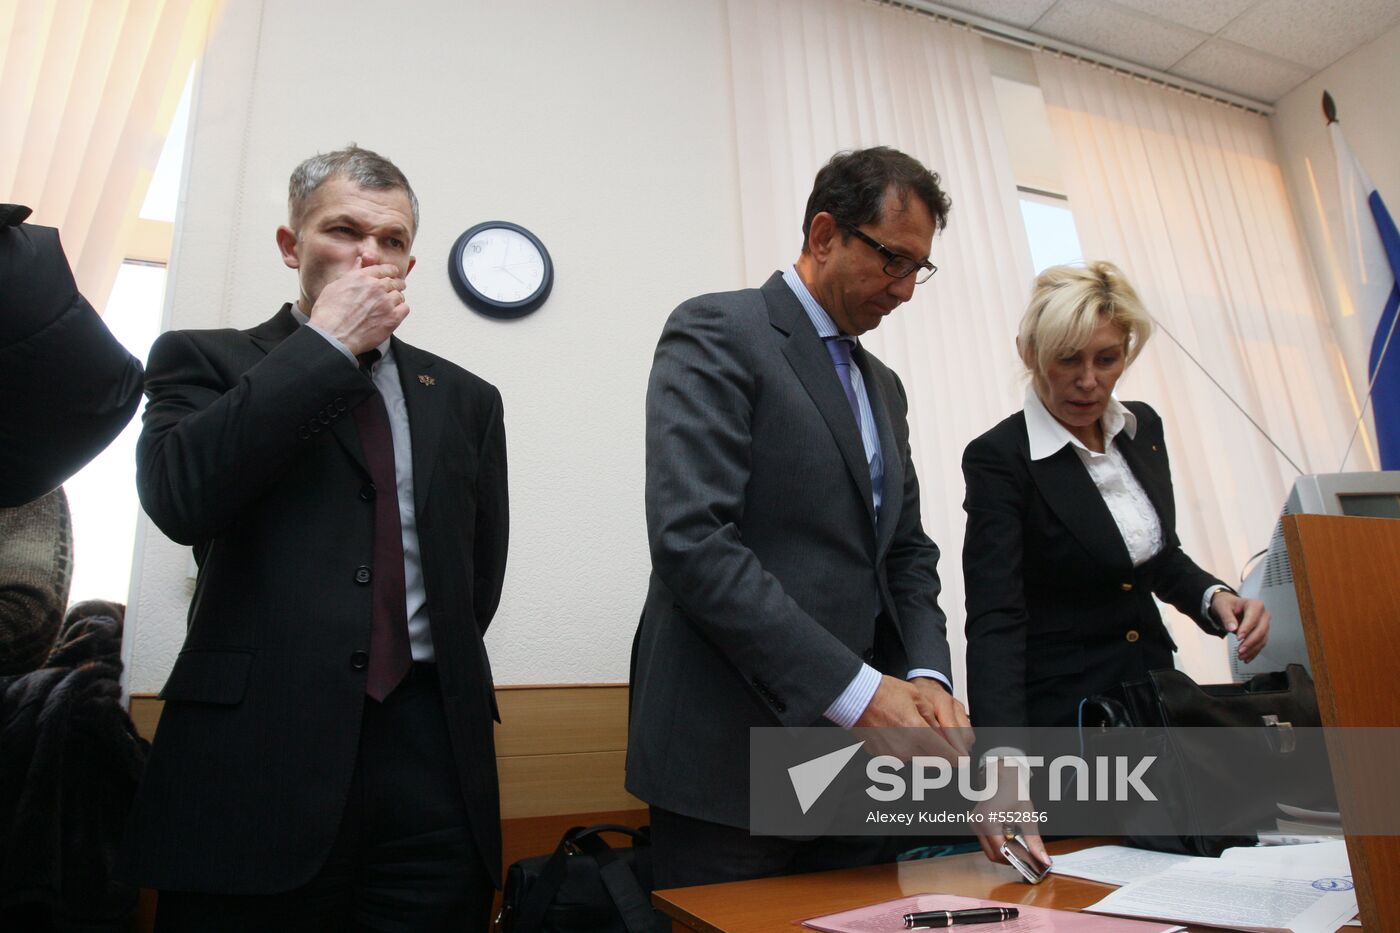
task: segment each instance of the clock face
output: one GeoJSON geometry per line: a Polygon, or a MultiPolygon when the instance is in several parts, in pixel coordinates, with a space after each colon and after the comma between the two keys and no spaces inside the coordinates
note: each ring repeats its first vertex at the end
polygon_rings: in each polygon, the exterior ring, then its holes
{"type": "Polygon", "coordinates": [[[519,225],[499,221],[479,224],[466,231],[454,244],[449,267],[452,281],[462,298],[475,309],[489,316],[500,318],[514,318],[530,313],[542,304],[552,287],[553,271],[549,254],[537,237],[519,225]]]}

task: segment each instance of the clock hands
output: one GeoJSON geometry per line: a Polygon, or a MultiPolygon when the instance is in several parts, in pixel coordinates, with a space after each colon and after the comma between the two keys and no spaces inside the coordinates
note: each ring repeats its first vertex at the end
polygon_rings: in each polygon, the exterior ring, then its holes
{"type": "Polygon", "coordinates": [[[538,257],[532,257],[512,263],[508,261],[512,241],[508,239],[504,241],[504,248],[501,255],[501,261],[496,267],[497,271],[504,273],[524,287],[529,287],[528,283],[513,273],[511,269],[523,266],[536,266],[540,265],[538,257]]]}

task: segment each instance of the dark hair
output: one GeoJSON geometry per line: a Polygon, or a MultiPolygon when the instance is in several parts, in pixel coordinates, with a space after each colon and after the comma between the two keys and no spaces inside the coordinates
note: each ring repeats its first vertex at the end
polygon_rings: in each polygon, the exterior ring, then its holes
{"type": "Polygon", "coordinates": [[[940,177],[911,156],[885,145],[872,148],[838,152],[818,172],[807,203],[802,227],[804,252],[813,216],[822,211],[830,213],[841,223],[855,226],[878,221],[881,217],[885,192],[893,185],[902,201],[912,193],[923,202],[934,219],[936,233],[946,227],[951,201],[939,186],[940,177]]]}
{"type": "Polygon", "coordinates": [[[402,171],[389,160],[372,151],[359,147],[353,142],[343,149],[310,157],[297,166],[289,180],[289,218],[292,229],[299,232],[311,195],[326,181],[335,177],[343,177],[362,187],[381,190],[403,190],[410,202],[415,234],[419,223],[419,208],[417,198],[402,171]]]}

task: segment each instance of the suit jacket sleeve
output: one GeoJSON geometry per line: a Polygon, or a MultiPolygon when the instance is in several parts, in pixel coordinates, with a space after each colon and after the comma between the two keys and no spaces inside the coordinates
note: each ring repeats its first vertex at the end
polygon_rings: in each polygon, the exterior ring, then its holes
{"type": "MultiPolygon", "coordinates": [[[[895,672],[901,677],[911,669],[930,669],[942,674],[952,683],[951,657],[946,637],[946,617],[938,605],[941,585],[937,569],[940,551],[922,528],[919,485],[909,444],[906,442],[898,453],[903,462],[904,484],[899,523],[887,553],[885,565],[887,580],[907,655],[908,670],[895,672]]],[[[898,377],[893,378],[897,396],[889,401],[892,419],[907,420],[908,403],[904,388],[898,377]]]]}
{"type": "Polygon", "coordinates": [[[732,318],[714,298],[699,298],[681,305],[669,319],[656,350],[647,394],[646,461],[646,513],[653,571],[676,599],[685,619],[735,666],[748,684],[756,681],[785,699],[779,717],[785,724],[806,725],[817,720],[860,670],[861,660],[795,602],[742,539],[746,486],[750,474],[753,412],[761,377],[732,318]]]}
{"type": "Polygon", "coordinates": [[[1165,553],[1159,558],[1162,562],[1153,589],[1155,595],[1194,621],[1203,631],[1213,635],[1223,635],[1224,631],[1210,614],[1202,612],[1202,597],[1207,588],[1224,583],[1197,565],[1183,550],[1176,532],[1174,494],[1162,419],[1147,403],[1131,402],[1131,406],[1139,420],[1140,428],[1134,443],[1137,448],[1157,446],[1161,453],[1152,465],[1161,472],[1149,480],[1157,484],[1160,499],[1165,503],[1164,514],[1159,515],[1162,525],[1165,553]]]}
{"type": "Polygon", "coordinates": [[[1025,682],[1027,669],[1026,644],[1029,620],[1023,581],[1024,525],[1031,477],[1016,464],[1014,452],[999,448],[987,434],[968,445],[961,462],[966,484],[965,507],[967,518],[963,557],[966,603],[967,672],[970,715],[977,726],[1020,726],[1027,722],[1025,682]]]}
{"type": "Polygon", "coordinates": [[[491,408],[484,431],[484,439],[477,477],[477,508],[473,543],[474,577],[473,593],[475,617],[480,631],[484,634],[499,605],[504,577],[508,547],[509,521],[506,446],[502,404],[499,391],[493,388],[491,408]]]}
{"type": "Polygon", "coordinates": [[[305,431],[309,422],[341,416],[373,391],[373,384],[330,343],[309,328],[299,328],[248,369],[245,361],[258,350],[240,340],[211,340],[207,333],[172,331],[161,336],[150,351],[147,382],[148,403],[137,451],[137,487],[144,508],[163,533],[181,544],[194,544],[212,537],[241,514],[275,481],[303,444],[335,442],[328,431],[305,431]]]}

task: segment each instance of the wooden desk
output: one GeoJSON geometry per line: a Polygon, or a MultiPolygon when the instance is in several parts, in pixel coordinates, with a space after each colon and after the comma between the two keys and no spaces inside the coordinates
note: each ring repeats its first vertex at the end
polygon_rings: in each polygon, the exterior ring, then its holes
{"type": "MultiPolygon", "coordinates": [[[[764,933],[791,928],[797,920],[921,893],[945,893],[999,900],[1009,903],[1075,910],[1095,903],[1115,889],[1110,886],[1052,874],[1039,885],[1025,884],[1011,867],[991,863],[979,852],[964,855],[835,871],[653,892],[653,904],[672,918],[676,930],[709,933],[764,933]]],[[[1082,839],[1051,843],[1048,847],[1053,855],[1115,841],[1107,839],[1082,839]]],[[[1206,931],[1214,929],[1190,925],[1189,931],[1206,931]]]]}

